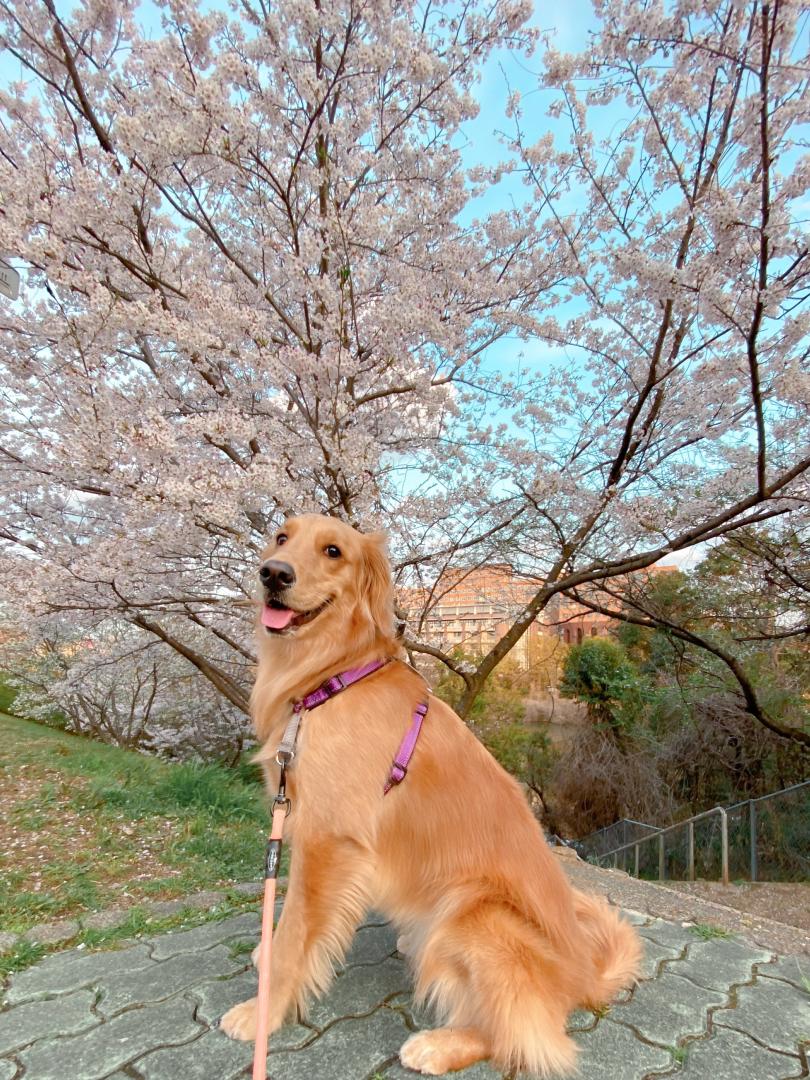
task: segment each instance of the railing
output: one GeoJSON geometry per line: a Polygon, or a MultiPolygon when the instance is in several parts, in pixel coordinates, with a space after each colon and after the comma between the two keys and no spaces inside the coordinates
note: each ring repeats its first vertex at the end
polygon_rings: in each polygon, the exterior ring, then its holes
{"type": "MultiPolygon", "coordinates": [[[[641,845],[655,840],[658,848],[658,880],[666,880],[665,836],[686,827],[687,831],[687,863],[689,880],[695,880],[695,860],[694,823],[719,814],[721,835],[721,879],[725,885],[729,883],[728,840],[728,826],[726,810],[722,807],[716,807],[679,823],[657,831],[650,835],[620,846],[612,851],[594,857],[600,862],[613,856],[614,868],[618,868],[618,856],[632,850],[634,854],[634,865],[633,876],[640,877],[640,853],[641,845]]],[[[626,869],[626,860],[622,858],[622,869],[626,869]]]]}
{"type": "Polygon", "coordinates": [[[574,841],[573,845],[581,856],[586,859],[595,856],[604,854],[630,842],[634,841],[639,837],[657,833],[660,828],[632,819],[624,818],[592,833],[580,840],[574,841]]]}
{"type": "MultiPolygon", "coordinates": [[[[766,880],[804,880],[810,877],[810,779],[777,792],[725,808],[719,806],[663,829],[656,829],[646,836],[638,837],[604,852],[592,851],[587,857],[599,864],[611,859],[614,868],[620,868],[638,877],[656,875],[648,857],[650,843],[657,847],[657,880],[684,878],[694,882],[696,874],[696,824],[700,831],[708,825],[708,842],[700,846],[701,876],[712,877],[716,866],[716,830],[719,825],[719,878],[726,885],[730,877],[730,824],[743,841],[733,850],[734,870],[754,882],[762,879],[761,846],[766,857],[766,880]],[[798,811],[793,817],[768,812],[767,804],[773,799],[797,799],[798,811]],[[683,849],[667,840],[684,829],[686,834],[683,849]],[[739,858],[748,845],[747,861],[739,858]],[[747,813],[747,830],[744,819],[747,813]]],[[[599,836],[587,837],[589,843],[599,836]]]]}

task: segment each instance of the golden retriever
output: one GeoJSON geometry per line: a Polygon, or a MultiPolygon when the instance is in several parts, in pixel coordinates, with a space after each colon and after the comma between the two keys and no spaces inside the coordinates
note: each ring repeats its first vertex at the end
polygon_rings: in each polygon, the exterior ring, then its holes
{"type": "MultiPolygon", "coordinates": [[[[386,914],[401,931],[400,946],[413,968],[416,999],[434,1005],[445,1026],[411,1035],[399,1052],[404,1066],[435,1076],[488,1057],[500,1069],[523,1069],[544,1076],[573,1067],[577,1048],[565,1032],[567,1015],[578,1005],[600,1006],[636,978],[641,951],[638,936],[604,901],[581,894],[569,885],[517,785],[448,706],[433,696],[406,779],[383,797],[383,788],[394,756],[426,689],[421,676],[403,661],[395,633],[392,579],[381,535],[364,535],[332,517],[306,515],[288,520],[263,553],[266,593],[259,626],[260,658],[251,705],[269,789],[274,793],[279,777],[273,758],[294,702],[335,674],[385,656],[396,659],[303,717],[296,756],[287,776],[292,808],[286,829],[292,852],[287,896],[273,943],[270,1032],[306,1008],[309,997],[324,993],[364,914],[372,907],[386,914]]],[[[220,1022],[228,1036],[249,1040],[256,1036],[256,998],[233,1007],[220,1022]]]]}

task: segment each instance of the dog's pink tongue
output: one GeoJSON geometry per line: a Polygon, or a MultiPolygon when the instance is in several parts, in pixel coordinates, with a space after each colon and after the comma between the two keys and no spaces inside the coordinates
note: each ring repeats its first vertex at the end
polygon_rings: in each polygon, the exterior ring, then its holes
{"type": "Polygon", "coordinates": [[[293,619],[295,612],[290,609],[284,608],[275,608],[265,605],[262,612],[261,621],[264,626],[276,630],[284,629],[293,619]]]}

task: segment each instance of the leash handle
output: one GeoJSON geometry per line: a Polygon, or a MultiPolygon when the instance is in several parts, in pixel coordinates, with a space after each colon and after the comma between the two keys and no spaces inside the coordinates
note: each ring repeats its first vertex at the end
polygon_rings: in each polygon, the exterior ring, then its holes
{"type": "Polygon", "coordinates": [[[252,1080],[266,1080],[270,999],[270,978],[275,897],[277,877],[281,854],[284,823],[289,809],[288,801],[283,797],[283,787],[274,803],[271,832],[268,842],[265,869],[265,884],[263,901],[261,935],[259,947],[258,964],[257,1028],[254,1052],[252,1080]]]}

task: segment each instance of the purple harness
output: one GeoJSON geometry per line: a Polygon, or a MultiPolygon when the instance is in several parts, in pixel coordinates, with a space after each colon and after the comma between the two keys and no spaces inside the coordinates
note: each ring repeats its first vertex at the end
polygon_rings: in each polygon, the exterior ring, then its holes
{"type": "MultiPolygon", "coordinates": [[[[294,758],[299,725],[304,712],[318,707],[350,686],[387,665],[391,659],[374,660],[363,666],[340,673],[328,679],[316,689],[293,704],[293,714],[286,728],[276,754],[276,761],[284,771],[294,758]]],[[[383,790],[384,795],[405,779],[410,761],[414,752],[429,704],[425,701],[417,705],[414,711],[411,724],[397,751],[383,790]]]]}

